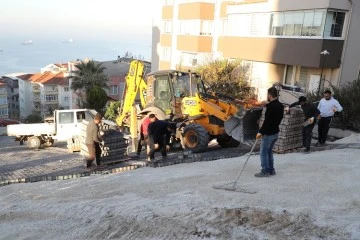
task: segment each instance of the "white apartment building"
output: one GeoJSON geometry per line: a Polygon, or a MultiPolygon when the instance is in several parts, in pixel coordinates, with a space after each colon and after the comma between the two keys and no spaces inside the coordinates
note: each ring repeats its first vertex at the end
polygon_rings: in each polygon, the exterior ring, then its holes
{"type": "Polygon", "coordinates": [[[19,87],[20,109],[20,113],[21,119],[24,119],[31,114],[39,115],[43,117],[49,115],[53,110],[62,108],[63,109],[70,109],[71,105],[71,91],[69,85],[69,80],[61,71],[60,73],[44,72],[45,73],[30,74],[19,76],[19,87]]]}
{"type": "Polygon", "coordinates": [[[360,0],[235,0],[231,1],[211,0],[166,0],[161,7],[161,19],[154,19],[153,36],[153,70],[183,67],[192,67],[216,59],[241,59],[249,81],[257,87],[259,99],[263,100],[266,96],[266,89],[274,83],[280,83],[291,90],[300,91],[316,91],[321,85],[321,89],[330,83],[337,86],[358,78],[360,65],[360,49],[357,45],[360,41],[360,0]]]}

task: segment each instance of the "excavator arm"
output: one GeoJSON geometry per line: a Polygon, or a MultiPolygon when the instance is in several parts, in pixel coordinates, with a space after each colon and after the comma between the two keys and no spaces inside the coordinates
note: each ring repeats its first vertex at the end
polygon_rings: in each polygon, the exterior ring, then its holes
{"type": "Polygon", "coordinates": [[[137,60],[133,60],[130,64],[129,71],[127,75],[125,81],[125,89],[122,100],[122,104],[119,111],[119,115],[116,120],[117,124],[120,126],[128,125],[128,118],[131,114],[131,111],[136,99],[137,94],[140,93],[140,99],[142,107],[144,107],[146,102],[145,99],[145,92],[147,88],[147,85],[144,79],[145,67],[144,62],[137,60]]]}

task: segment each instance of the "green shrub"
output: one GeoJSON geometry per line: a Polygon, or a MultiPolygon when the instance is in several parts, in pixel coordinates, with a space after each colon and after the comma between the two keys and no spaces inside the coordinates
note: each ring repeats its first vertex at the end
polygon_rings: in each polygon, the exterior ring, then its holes
{"type": "MultiPolygon", "coordinates": [[[[343,129],[349,129],[357,131],[360,131],[360,102],[358,98],[360,94],[360,79],[354,80],[356,81],[349,82],[344,85],[340,87],[335,87],[334,85],[330,85],[332,89],[330,89],[333,93],[333,97],[338,100],[340,104],[343,108],[343,111],[339,113],[336,113],[331,126],[343,129]]],[[[316,92],[312,92],[307,94],[308,102],[318,102],[323,97],[319,96],[318,97],[316,92]]]]}
{"type": "Polygon", "coordinates": [[[41,123],[42,121],[42,117],[39,115],[37,115],[33,114],[35,115],[30,115],[26,118],[26,122],[29,123],[41,123]]]}
{"type": "Polygon", "coordinates": [[[335,119],[339,126],[343,129],[349,129],[353,130],[360,131],[360,104],[359,100],[360,90],[360,79],[350,82],[339,88],[333,87],[333,95],[335,99],[337,99],[344,109],[335,119]]]}

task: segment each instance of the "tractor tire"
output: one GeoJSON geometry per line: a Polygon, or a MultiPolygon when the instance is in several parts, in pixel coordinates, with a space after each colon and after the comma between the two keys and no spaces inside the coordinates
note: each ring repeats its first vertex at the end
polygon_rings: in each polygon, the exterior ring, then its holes
{"type": "Polygon", "coordinates": [[[41,140],[37,137],[35,136],[31,136],[33,137],[29,137],[27,140],[27,144],[28,148],[32,149],[36,149],[40,148],[41,144],[41,140]]]}
{"type": "Polygon", "coordinates": [[[230,136],[226,134],[224,134],[217,137],[217,141],[220,146],[224,148],[231,148],[238,147],[240,144],[240,142],[234,139],[230,136]]]}
{"type": "Polygon", "coordinates": [[[207,149],[209,141],[209,135],[206,129],[202,126],[201,125],[192,123],[184,127],[183,142],[183,144],[184,148],[190,150],[195,153],[203,152],[207,149]]]}

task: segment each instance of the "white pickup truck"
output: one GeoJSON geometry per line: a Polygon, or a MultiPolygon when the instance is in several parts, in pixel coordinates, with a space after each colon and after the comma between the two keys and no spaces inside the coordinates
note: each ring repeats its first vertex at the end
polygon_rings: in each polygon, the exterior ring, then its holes
{"type": "Polygon", "coordinates": [[[54,140],[59,141],[67,141],[71,139],[79,138],[81,136],[82,124],[83,120],[91,121],[97,112],[95,110],[87,109],[73,109],[69,110],[54,110],[54,122],[50,123],[24,124],[7,125],[7,136],[15,136],[15,141],[19,141],[21,146],[26,140],[28,148],[39,148],[42,144],[46,147],[53,146],[54,140]]]}

